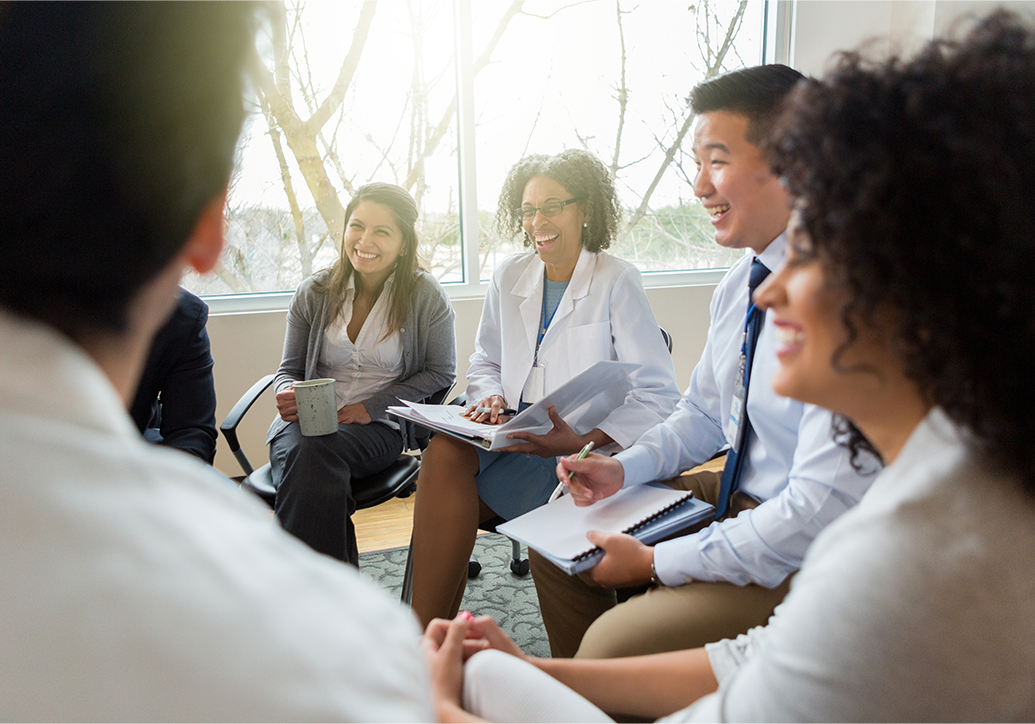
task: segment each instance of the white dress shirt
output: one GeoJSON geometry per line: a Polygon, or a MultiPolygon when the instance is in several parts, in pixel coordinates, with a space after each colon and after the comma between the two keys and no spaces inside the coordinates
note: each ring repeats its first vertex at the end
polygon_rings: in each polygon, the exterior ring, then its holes
{"type": "Polygon", "coordinates": [[[427,678],[418,645],[420,633],[414,615],[353,569],[316,553],[278,528],[264,506],[192,456],[146,444],[133,425],[120,397],[95,363],[66,338],[49,328],[0,312],[0,501],[0,710],[5,720],[80,721],[432,721],[427,678]]]}
{"type": "MultiPolygon", "coordinates": [[[[670,415],[679,396],[673,365],[644,291],[637,268],[604,252],[594,253],[582,249],[569,284],[539,347],[539,364],[544,367],[544,390],[547,394],[600,360],[615,360],[642,364],[630,377],[632,388],[622,405],[608,413],[596,426],[622,447],[630,446],[641,434],[670,415]]],[[[486,297],[468,373],[467,397],[472,403],[491,395],[501,395],[509,406],[517,406],[533,363],[542,310],[545,265],[533,251],[507,257],[495,271],[486,297]]],[[[597,416],[592,402],[564,421],[582,435],[590,431],[580,425],[581,418],[597,416]]]]}
{"type": "MultiPolygon", "coordinates": [[[[391,288],[395,280],[394,274],[386,281],[382,292],[369,313],[354,342],[348,338],[347,328],[352,316],[355,297],[355,273],[349,277],[342,310],[326,330],[317,365],[318,377],[336,379],[335,392],[337,409],[363,400],[390,387],[403,376],[404,367],[400,330],[385,337],[384,333],[387,328],[391,288]]],[[[384,415],[379,421],[397,429],[398,425],[384,415]]]]}
{"type": "MultiPolygon", "coordinates": [[[[808,546],[821,529],[855,504],[873,481],[873,475],[861,476],[851,467],[847,452],[832,441],[831,413],[775,394],[769,382],[778,363],[775,353],[775,329],[768,315],[755,351],[747,405],[748,416],[754,432],[749,443],[738,489],[763,503],[758,507],[714,524],[696,534],[656,545],[654,562],[661,582],[679,586],[690,579],[776,586],[800,566],[808,546]]],[[[751,258],[749,254],[735,263],[716,288],[710,305],[711,323],[704,352],[673,415],[641,437],[633,447],[615,456],[623,464],[626,486],[672,477],[706,461],[731,441],[725,431],[737,376],[748,303],[751,258]]],[[[786,240],[781,234],[757,258],[773,271],[782,263],[786,240]]]]}

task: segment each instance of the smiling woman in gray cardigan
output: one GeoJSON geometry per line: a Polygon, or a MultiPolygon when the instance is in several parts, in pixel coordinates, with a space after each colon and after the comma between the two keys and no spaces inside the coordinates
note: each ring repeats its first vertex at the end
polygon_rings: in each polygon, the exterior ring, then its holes
{"type": "Polygon", "coordinates": [[[404,189],[386,184],[370,184],[359,189],[346,209],[347,224],[340,258],[332,269],[319,272],[300,284],[289,308],[283,358],[275,380],[278,414],[269,430],[270,458],[277,495],[275,511],[283,527],[318,551],[355,565],[359,563],[355,534],[350,516],[356,510],[352,489],[353,478],[370,475],[390,465],[404,448],[417,446],[415,431],[409,424],[388,420],[386,408],[403,400],[418,401],[454,382],[456,366],[454,313],[446,293],[432,276],[420,268],[415,227],[417,207],[404,189]],[[336,433],[311,438],[300,434],[293,384],[300,380],[334,378],[339,422],[336,433]]]}

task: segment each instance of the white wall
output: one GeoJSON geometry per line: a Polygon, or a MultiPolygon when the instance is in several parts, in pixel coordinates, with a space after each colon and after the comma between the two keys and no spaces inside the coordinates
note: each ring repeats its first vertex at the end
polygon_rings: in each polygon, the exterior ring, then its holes
{"type": "MultiPolygon", "coordinates": [[[[793,0],[791,4],[791,65],[808,74],[820,74],[831,55],[839,49],[852,49],[869,40],[872,51],[882,53],[914,50],[936,33],[945,33],[961,15],[986,13],[996,5],[978,0],[793,0]]],[[[218,405],[217,420],[221,421],[242,393],[259,377],[275,370],[279,364],[285,325],[285,312],[212,315],[208,327],[212,342],[218,405]]],[[[680,387],[684,389],[703,348],[708,324],[708,307],[713,285],[648,289],[648,297],[660,324],[672,333],[674,340],[673,358],[680,387]]],[[[268,461],[264,447],[266,429],[274,413],[271,393],[265,394],[239,430],[246,455],[256,464],[268,461]]],[[[453,300],[457,315],[458,387],[462,389],[482,304],[481,299],[453,300]]],[[[215,466],[229,475],[240,474],[239,467],[220,437],[215,466]]],[[[999,4],[1035,15],[1035,0],[1014,1],[999,4]]]]}
{"type": "Polygon", "coordinates": [[[1035,0],[1006,0],[1002,2],[991,2],[987,0],[792,0],[792,16],[790,64],[801,72],[811,75],[821,75],[833,54],[840,50],[855,50],[865,43],[867,52],[882,58],[890,53],[907,54],[916,50],[929,39],[949,33],[957,21],[986,14],[996,7],[1003,7],[1035,16],[1035,0]]]}

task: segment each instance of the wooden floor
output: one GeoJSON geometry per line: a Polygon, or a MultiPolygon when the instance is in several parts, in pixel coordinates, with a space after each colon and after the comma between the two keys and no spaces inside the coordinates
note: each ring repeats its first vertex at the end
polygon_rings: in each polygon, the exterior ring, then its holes
{"type": "Polygon", "coordinates": [[[377,506],[356,512],[353,517],[360,553],[371,551],[408,546],[411,532],[415,495],[404,499],[396,498],[377,506]]]}

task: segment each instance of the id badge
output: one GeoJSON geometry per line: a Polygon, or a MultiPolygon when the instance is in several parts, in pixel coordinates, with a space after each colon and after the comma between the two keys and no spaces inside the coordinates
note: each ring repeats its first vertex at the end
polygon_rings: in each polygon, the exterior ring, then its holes
{"type": "Polygon", "coordinates": [[[534,365],[530,371],[521,396],[522,401],[530,404],[534,404],[541,400],[545,394],[545,368],[541,365],[534,365]]]}
{"type": "Polygon", "coordinates": [[[742,355],[739,371],[735,381],[731,403],[730,413],[727,423],[726,434],[734,450],[739,450],[742,442],[741,438],[744,433],[744,427],[743,423],[746,403],[746,388],[744,384],[745,359],[742,355]]]}

